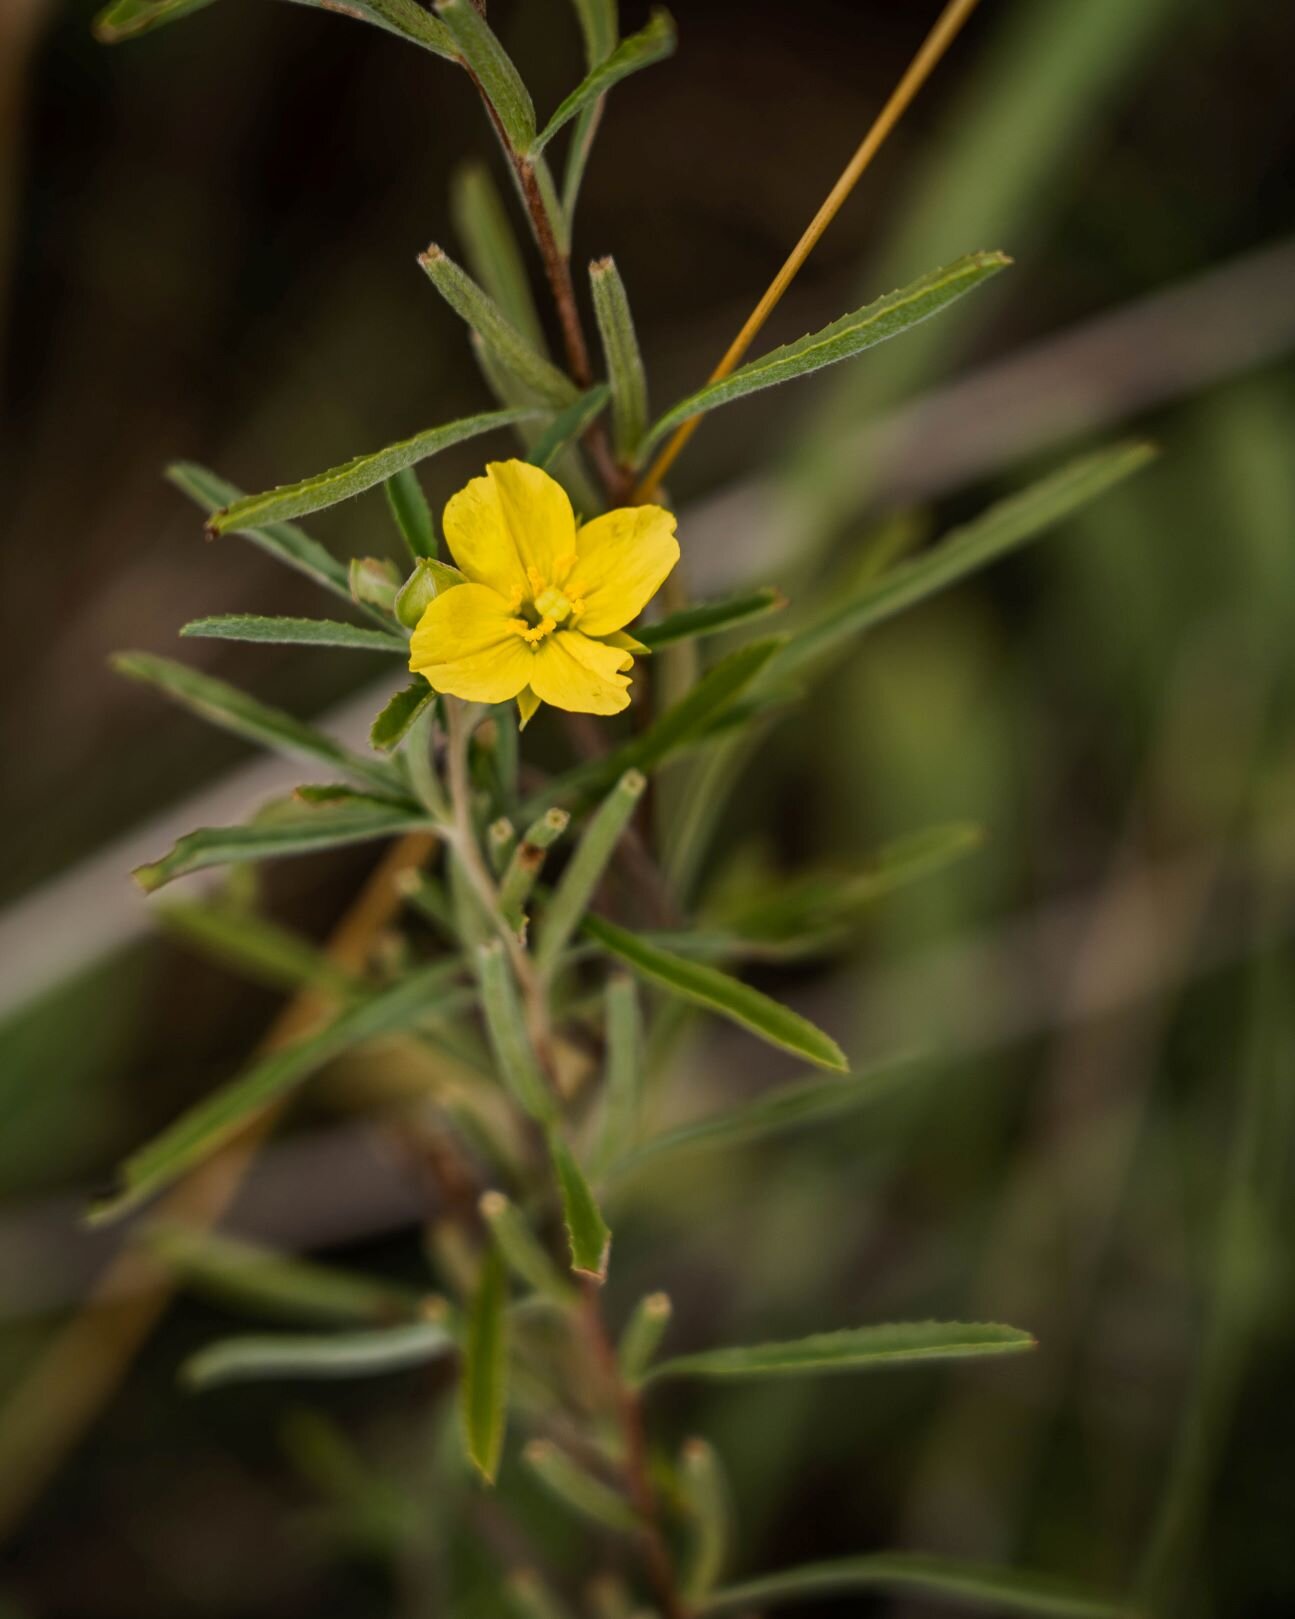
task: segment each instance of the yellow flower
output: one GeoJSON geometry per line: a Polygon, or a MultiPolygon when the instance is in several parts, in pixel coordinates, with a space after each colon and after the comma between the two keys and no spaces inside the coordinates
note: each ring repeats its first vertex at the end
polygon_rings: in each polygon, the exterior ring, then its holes
{"type": "Polygon", "coordinates": [[[492,464],[447,503],[443,521],[447,543],[466,582],[443,591],[426,608],[412,636],[410,670],[422,673],[434,689],[471,701],[495,704],[517,698],[524,723],[542,701],[570,711],[612,715],[628,706],[629,669],[638,643],[620,632],[641,612],[679,559],[674,517],[662,508],[648,505],[614,510],[577,527],[567,493],[542,470],[517,460],[492,464]]]}

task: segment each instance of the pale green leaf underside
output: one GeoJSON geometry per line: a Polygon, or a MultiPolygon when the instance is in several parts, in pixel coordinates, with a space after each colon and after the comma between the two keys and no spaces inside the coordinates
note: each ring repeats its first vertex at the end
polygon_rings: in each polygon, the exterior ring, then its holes
{"type": "Polygon", "coordinates": [[[724,379],[709,384],[676,405],[654,424],[643,444],[644,454],[685,420],[761,390],[845,360],[898,335],[935,314],[1011,263],[1005,254],[994,252],[970,254],[792,343],[783,346],[743,366],[724,379]]]}
{"type": "Polygon", "coordinates": [[[761,1610],[772,1605],[854,1590],[882,1589],[919,1592],[988,1607],[993,1613],[1038,1616],[1042,1619],[1131,1619],[1134,1610],[1129,1604],[1045,1574],[916,1553],[883,1552],[785,1570],[711,1592],[694,1611],[703,1616],[761,1610]]]}
{"type": "Polygon", "coordinates": [[[532,153],[539,153],[565,125],[622,79],[667,57],[673,52],[677,41],[673,22],[668,13],[659,9],[653,12],[647,25],[639,32],[627,38],[608,56],[600,62],[562,102],[532,144],[532,153]]]}
{"type": "Polygon", "coordinates": [[[705,1351],[660,1362],[646,1374],[650,1382],[672,1377],[751,1378],[808,1373],[848,1372],[935,1360],[963,1360],[1023,1352],[1036,1347],[1032,1335],[997,1323],[924,1322],[883,1324],[811,1335],[797,1340],[705,1351]]]}
{"type": "Polygon", "coordinates": [[[328,620],[248,614],[232,614],[206,617],[188,623],[179,631],[181,638],[205,638],[269,644],[318,646],[380,651],[408,657],[408,644],[404,637],[391,632],[328,620]]]}
{"type": "Polygon", "coordinates": [[[190,1108],[177,1121],[125,1160],[119,1175],[119,1190],[94,1209],[95,1218],[115,1217],[167,1185],[229,1141],[266,1107],[278,1102],[336,1056],[364,1042],[407,1030],[435,1009],[438,995],[447,989],[457,970],[451,963],[419,970],[392,988],[375,994],[342,1012],[324,1029],[258,1060],[240,1076],[190,1108]]]}
{"type": "Polygon", "coordinates": [[[597,916],[586,917],[583,929],[593,940],[649,981],[742,1026],[766,1042],[792,1052],[822,1068],[842,1072],[849,1071],[846,1057],[835,1041],[807,1019],[758,990],[709,965],[691,961],[663,949],[597,916]]]}
{"type": "Polygon", "coordinates": [[[219,534],[282,521],[330,507],[376,486],[398,472],[463,441],[518,422],[534,412],[521,409],[509,409],[480,414],[424,432],[380,450],[362,455],[298,482],[241,498],[212,514],[208,528],[219,534]]]}
{"type": "Polygon", "coordinates": [[[369,1376],[412,1368],[453,1352],[454,1340],[443,1324],[421,1321],[372,1331],[310,1335],[245,1335],[217,1342],[188,1359],[182,1370],[182,1380],[192,1389],[205,1389],[229,1383],[274,1380],[319,1380],[369,1376]]]}

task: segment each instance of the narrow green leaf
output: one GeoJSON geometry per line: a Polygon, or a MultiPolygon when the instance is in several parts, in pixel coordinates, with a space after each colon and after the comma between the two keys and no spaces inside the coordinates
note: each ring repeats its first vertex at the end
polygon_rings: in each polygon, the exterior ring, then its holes
{"type": "Polygon", "coordinates": [[[730,1491],[716,1450],[705,1438],[693,1437],[686,1441],[682,1449],[679,1472],[680,1489],[687,1517],[688,1538],[687,1557],[682,1572],[683,1591],[691,1606],[707,1595],[716,1585],[727,1559],[732,1530],[732,1509],[730,1491]]]}
{"type": "Polygon", "coordinates": [[[472,162],[462,165],[455,174],[451,192],[451,214],[469,268],[473,276],[536,353],[547,356],[547,344],[534,299],[524,259],[498,188],[484,164],[472,162]]]}
{"type": "Polygon", "coordinates": [[[502,1453],[506,1422],[507,1337],[507,1284],[503,1259],[493,1247],[485,1256],[468,1317],[459,1388],[459,1407],[466,1454],[488,1485],[495,1482],[502,1453]]]}
{"type": "Polygon", "coordinates": [[[560,204],[561,215],[568,240],[571,236],[581,187],[601,118],[604,104],[600,99],[585,105],[579,114],[568,145],[560,204]]]}
{"type": "Polygon", "coordinates": [[[207,525],[215,535],[263,526],[331,507],[373,487],[412,465],[456,444],[515,423],[522,415],[517,410],[502,410],[469,417],[418,434],[406,440],[360,456],[301,481],[242,498],[213,513],[207,525]]]}
{"type": "Polygon", "coordinates": [[[545,860],[547,851],[565,831],[570,821],[568,812],[557,808],[548,810],[531,824],[510,859],[500,884],[499,895],[500,911],[506,921],[520,934],[524,934],[526,927],[525,908],[545,860]]]}
{"type": "Polygon", "coordinates": [[[676,1377],[739,1378],[845,1372],[931,1361],[961,1360],[1023,1352],[1037,1346],[1030,1334],[999,1324],[928,1322],[877,1325],[818,1334],[796,1340],[699,1352],[658,1363],[647,1372],[647,1382],[676,1377]]]}
{"type": "Polygon", "coordinates": [[[646,779],[637,769],[625,772],[591,819],[580,842],[549,901],[539,927],[535,951],[536,967],[542,976],[551,976],[569,939],[575,933],[608,864],[646,786],[646,779]]]}
{"type": "Polygon", "coordinates": [[[541,1295],[563,1306],[569,1305],[576,1296],[572,1286],[549,1257],[522,1213],[512,1201],[496,1190],[484,1193],[480,1200],[480,1212],[489,1227],[507,1266],[517,1278],[541,1295]]]}
{"type": "MultiPolygon", "coordinates": [[[[238,532],[277,560],[312,579],[315,583],[350,601],[351,595],[347,568],[320,544],[294,525],[283,523],[241,528],[238,532]]],[[[168,468],[167,478],[208,514],[232,507],[247,497],[236,486],[194,463],[177,463],[168,468]]]]}
{"type": "Polygon", "coordinates": [[[614,448],[623,465],[634,465],[639,445],[647,428],[648,406],[646,375],[624,284],[612,257],[604,257],[589,265],[594,308],[611,388],[614,448]]]}
{"type": "Polygon", "coordinates": [[[673,21],[666,11],[657,8],[650,16],[648,24],[639,32],[627,38],[591,70],[583,81],[561,103],[539,135],[532,140],[531,153],[538,154],[568,122],[622,79],[667,57],[674,51],[677,41],[673,21]]]}
{"type": "Polygon", "coordinates": [[[393,1283],[286,1255],[264,1247],[177,1222],[164,1221],[145,1225],[139,1240],[186,1283],[219,1300],[280,1319],[320,1322],[387,1324],[420,1319],[424,1301],[415,1293],[393,1283]]]}
{"type": "Polygon", "coordinates": [[[627,1498],[586,1471],[566,1453],[549,1440],[535,1440],[528,1444],[523,1453],[524,1459],[540,1480],[555,1497],[579,1516],[603,1527],[626,1533],[635,1533],[640,1527],[638,1519],[627,1498]]]}
{"type": "Polygon", "coordinates": [[[411,557],[416,561],[425,557],[436,557],[438,553],[438,540],[431,512],[416,471],[412,466],[399,469],[385,479],[384,488],[391,515],[411,557]]]}
{"type": "Polygon", "coordinates": [[[318,1335],[250,1335],[218,1341],[189,1359],[182,1369],[182,1381],[197,1391],[235,1382],[275,1380],[312,1380],[360,1377],[409,1369],[449,1354],[456,1346],[445,1325],[431,1320],[372,1331],[318,1335]]]}
{"type": "Polygon", "coordinates": [[[569,407],[555,416],[551,424],[535,441],[528,453],[528,461],[542,469],[550,469],[555,461],[578,441],[603,411],[610,396],[610,390],[606,384],[598,384],[585,392],[569,407]]]}
{"type": "Polygon", "coordinates": [[[673,1305],[665,1292],[654,1292],[640,1300],[623,1331],[617,1347],[617,1356],[620,1372],[626,1383],[634,1388],[638,1387],[655,1355],[671,1318],[673,1305]]]}
{"type": "Polygon", "coordinates": [[[520,154],[527,151],[535,138],[535,116],[533,103],[520,75],[484,16],[470,0],[435,0],[436,14],[452,36],[458,51],[471,70],[494,111],[513,151],[520,154]]]}
{"type": "Polygon", "coordinates": [[[836,607],[794,638],[780,662],[780,669],[797,667],[952,584],[1038,536],[1149,463],[1157,451],[1148,443],[1129,441],[1081,457],[1017,493],[991,506],[985,513],[952,532],[928,552],[873,579],[858,596],[836,607]]]}
{"type": "Polygon", "coordinates": [[[648,981],[735,1022],[769,1043],[793,1052],[820,1067],[840,1072],[848,1071],[848,1061],[837,1043],[810,1021],[757,990],[710,965],[691,961],[655,946],[598,916],[585,918],[584,929],[590,937],[648,981]]]}
{"type": "Polygon", "coordinates": [[[304,854],[387,837],[428,826],[426,812],[392,802],[356,796],[346,801],[313,804],[291,800],[277,801],[248,823],[223,827],[201,828],[178,839],[170,852],[159,860],[136,868],[132,876],[149,893],[182,876],[218,865],[304,854]]]}
{"type": "Polygon", "coordinates": [[[387,764],[363,759],[308,724],[283,711],[271,707],[225,683],[164,657],[140,652],[117,654],[109,661],[113,669],[124,676],[147,683],[204,720],[244,740],[280,753],[321,761],[349,775],[388,791],[399,789],[399,781],[387,764]]]}
{"type": "Polygon", "coordinates": [[[602,1115],[597,1148],[596,1163],[600,1172],[632,1150],[637,1138],[643,1081],[642,1068],[643,1031],[637,993],[633,979],[628,974],[616,973],[609,978],[605,994],[606,1068],[601,1100],[602,1115]]]}
{"type": "Polygon", "coordinates": [[[794,1568],[711,1592],[695,1611],[702,1616],[759,1610],[786,1601],[796,1602],[846,1591],[879,1588],[899,1592],[912,1591],[988,1607],[996,1613],[1035,1616],[1045,1619],[1134,1619],[1135,1610],[1129,1603],[1047,1575],[1029,1571],[907,1552],[885,1552],[794,1568]]]}
{"type": "Polygon", "coordinates": [[[187,940],[213,958],[273,987],[288,989],[323,986],[335,992],[350,993],[356,988],[356,979],[336,968],[325,954],[304,937],[253,912],[223,904],[172,901],[158,907],[154,913],[169,931],[187,940]]]}
{"type": "Polygon", "coordinates": [[[370,732],[370,742],[375,749],[385,753],[393,751],[405,738],[414,724],[422,714],[437,698],[437,693],[420,674],[408,686],[395,693],[375,719],[370,732]]]}
{"type": "Polygon", "coordinates": [[[929,318],[1012,262],[1000,252],[970,254],[820,329],[738,368],[723,380],[708,384],[675,406],[654,424],[642,447],[644,455],[685,420],[761,390],[850,358],[902,333],[929,318]]]}
{"type": "Polygon", "coordinates": [[[618,11],[617,0],[572,0],[583,38],[586,62],[590,69],[602,61],[615,49],[618,39],[618,11]]]}
{"type": "Polygon", "coordinates": [[[458,972],[455,963],[443,963],[417,971],[393,987],[360,1001],[343,1011],[323,1029],[260,1058],[240,1076],[190,1108],[178,1120],[125,1160],[119,1175],[119,1188],[91,1212],[94,1219],[112,1218],[132,1208],[226,1144],[267,1107],[282,1100],[328,1062],[353,1047],[412,1028],[436,1008],[438,997],[447,990],[458,972]]]}
{"type": "Polygon", "coordinates": [[[415,0],[304,0],[305,4],[331,11],[339,11],[360,17],[402,38],[420,45],[452,61],[456,55],[452,38],[446,28],[427,14],[415,0]]]}
{"type": "Polygon", "coordinates": [[[727,631],[741,624],[782,609],[787,605],[787,599],[777,588],[765,587],[752,592],[715,601],[692,604],[656,623],[638,627],[635,632],[636,638],[653,651],[680,642],[727,631]]]}
{"type": "Polygon", "coordinates": [[[101,43],[112,44],[121,42],[178,20],[210,4],[214,0],[115,0],[96,15],[93,25],[94,36],[101,43]]]}
{"type": "Polygon", "coordinates": [[[573,1271],[602,1283],[606,1278],[612,1234],[574,1156],[555,1127],[548,1132],[549,1147],[558,1182],[573,1271]]]}
{"type": "Polygon", "coordinates": [[[396,633],[329,620],[244,614],[232,614],[207,617],[188,622],[179,632],[182,638],[205,638],[273,644],[306,645],[381,651],[408,657],[408,642],[396,633]]]}
{"type": "Polygon", "coordinates": [[[631,1173],[650,1161],[684,1152],[716,1148],[725,1149],[838,1117],[888,1098],[913,1077],[915,1065],[911,1059],[898,1058],[866,1071],[835,1079],[800,1081],[772,1088],[754,1100],[657,1135],[613,1162],[608,1173],[617,1179],[631,1173]]]}
{"type": "Polygon", "coordinates": [[[447,303],[494,354],[500,363],[545,404],[561,409],[577,401],[579,389],[563,372],[538,353],[489,295],[434,243],[419,258],[420,265],[447,303]]]}
{"type": "Polygon", "coordinates": [[[546,1122],[554,1115],[553,1101],[532,1050],[509,966],[498,938],[477,947],[476,953],[477,971],[488,1034],[500,1075],[514,1099],[533,1118],[546,1122]]]}

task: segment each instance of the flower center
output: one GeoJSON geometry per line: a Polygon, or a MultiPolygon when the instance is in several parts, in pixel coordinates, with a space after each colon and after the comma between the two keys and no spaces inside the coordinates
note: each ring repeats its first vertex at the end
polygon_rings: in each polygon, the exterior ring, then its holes
{"type": "MultiPolygon", "coordinates": [[[[529,644],[534,646],[548,634],[568,620],[578,618],[583,610],[583,602],[577,597],[569,597],[556,585],[547,583],[536,569],[529,569],[528,574],[532,592],[531,601],[523,601],[520,589],[513,601],[513,609],[519,616],[512,620],[512,628],[529,644]]],[[[573,558],[561,560],[574,562],[573,558]]]]}

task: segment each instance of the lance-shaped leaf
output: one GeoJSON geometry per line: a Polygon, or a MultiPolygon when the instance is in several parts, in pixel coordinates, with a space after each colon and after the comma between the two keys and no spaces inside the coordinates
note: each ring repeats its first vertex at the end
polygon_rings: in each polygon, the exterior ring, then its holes
{"type": "Polygon", "coordinates": [[[96,15],[93,25],[94,36],[99,42],[110,44],[121,42],[178,20],[210,4],[214,0],[115,0],[96,15]]]}
{"type": "Polygon", "coordinates": [[[803,1080],[771,1089],[754,1100],[657,1135],[612,1163],[609,1174],[617,1178],[634,1172],[647,1162],[686,1152],[709,1149],[726,1149],[837,1117],[886,1099],[911,1079],[916,1067],[910,1058],[898,1058],[867,1071],[831,1080],[803,1080]]]}
{"type": "Polygon", "coordinates": [[[321,1030],[258,1059],[237,1078],[192,1107],[153,1140],[126,1159],[118,1178],[118,1189],[94,1208],[94,1219],[114,1218],[169,1184],[231,1140],[268,1107],[283,1100],[329,1061],[365,1042],[408,1031],[433,1012],[457,975],[456,964],[443,963],[416,971],[397,984],[346,1009],[321,1030]]]}
{"type": "Polygon", "coordinates": [[[378,651],[408,657],[408,642],[397,633],[329,620],[244,614],[231,614],[206,617],[186,623],[179,632],[182,638],[204,638],[284,645],[303,645],[378,651]]]}
{"type": "Polygon", "coordinates": [[[516,1102],[533,1118],[546,1122],[554,1115],[553,1101],[534,1055],[510,969],[500,941],[496,938],[478,947],[475,953],[483,1009],[491,1045],[501,1077],[516,1102]]]}
{"type": "Polygon", "coordinates": [[[446,301],[491,351],[502,365],[543,402],[560,410],[575,402],[580,393],[575,384],[552,363],[540,355],[488,294],[434,243],[419,258],[420,265],[446,301]]]}
{"type": "Polygon", "coordinates": [[[638,627],[634,635],[644,645],[654,651],[673,644],[727,631],[739,625],[782,609],[787,605],[787,598],[776,588],[766,587],[758,590],[715,601],[695,603],[653,624],[638,627]]]}
{"type": "Polygon", "coordinates": [[[397,470],[385,480],[384,487],[391,515],[411,557],[417,562],[420,558],[435,558],[438,552],[437,535],[430,509],[417,474],[412,466],[397,470]]]}
{"type": "Polygon", "coordinates": [[[561,809],[550,809],[532,823],[511,855],[499,887],[499,904],[501,913],[512,928],[520,934],[524,933],[526,925],[525,908],[545,860],[547,851],[565,831],[570,821],[568,812],[561,809]]]}
{"type": "Polygon", "coordinates": [[[552,973],[565,946],[578,927],[620,839],[646,786],[646,779],[638,770],[626,771],[592,817],[543,914],[535,949],[536,966],[543,976],[552,973]]]}
{"type": "Polygon", "coordinates": [[[471,273],[535,352],[545,356],[547,348],[524,259],[499,190],[484,164],[473,162],[462,165],[456,173],[451,190],[451,214],[471,273]]]}
{"type": "Polygon", "coordinates": [[[498,1190],[490,1190],[482,1195],[479,1204],[481,1214],[489,1227],[507,1266],[515,1276],[541,1295],[563,1306],[569,1305],[576,1296],[572,1284],[561,1274],[536,1236],[522,1211],[498,1190]]]}
{"type": "Polygon", "coordinates": [[[730,1492],[717,1451],[705,1438],[694,1436],[685,1442],[680,1458],[679,1485],[687,1520],[687,1555],[682,1574],[683,1591],[691,1603],[695,1603],[713,1589],[722,1573],[728,1553],[732,1530],[732,1509],[730,1492]]]}
{"type": "Polygon", "coordinates": [[[612,1234],[574,1156],[556,1128],[550,1128],[548,1135],[550,1153],[557,1177],[571,1256],[572,1269],[601,1283],[606,1277],[612,1234]]]}
{"type": "Polygon", "coordinates": [[[208,522],[209,531],[218,534],[262,526],[328,508],[372,488],[402,470],[456,444],[517,422],[523,413],[514,409],[483,413],[432,429],[377,451],[362,455],[301,481],[244,497],[213,513],[208,522]]]}
{"type": "Polygon", "coordinates": [[[585,918],[584,932],[646,980],[740,1025],[768,1043],[791,1051],[818,1066],[840,1072],[848,1071],[848,1060],[834,1040],[806,1018],[754,988],[709,965],[685,959],[597,916],[585,918]]]}
{"type": "Polygon", "coordinates": [[[632,464],[647,426],[648,405],[646,376],[625,288],[613,259],[606,256],[590,264],[590,277],[595,313],[611,387],[614,445],[618,457],[625,466],[632,464]]]}
{"type": "Polygon", "coordinates": [[[602,1527],[633,1534],[640,1528],[640,1521],[626,1497],[587,1471],[575,1460],[550,1440],[533,1440],[524,1448],[523,1459],[554,1497],[578,1515],[602,1527]]]}
{"type": "Polygon", "coordinates": [[[912,606],[1037,537],[1149,463],[1157,453],[1151,444],[1129,441],[1080,458],[994,505],[977,518],[953,531],[929,551],[872,579],[860,594],[840,604],[793,639],[778,667],[794,668],[832,650],[853,637],[912,606]]]}
{"type": "Polygon", "coordinates": [[[610,390],[606,384],[598,384],[584,393],[569,407],[555,416],[551,424],[534,442],[527,457],[531,464],[546,470],[579,440],[602,412],[610,396],[610,390]]]}
{"type": "Polygon", "coordinates": [[[581,30],[587,65],[592,67],[607,57],[615,49],[618,38],[618,0],[571,0],[581,30]]]}
{"type": "MultiPolygon", "coordinates": [[[[569,142],[564,177],[561,207],[566,228],[570,232],[579,192],[603,105],[601,98],[586,104],[579,114],[569,142]]],[[[573,0],[584,43],[586,67],[591,71],[610,55],[618,43],[619,25],[617,0],[573,0]]]]}
{"type": "Polygon", "coordinates": [[[204,720],[247,741],[279,753],[316,760],[386,791],[399,791],[399,780],[385,762],[364,760],[312,726],[283,711],[271,707],[224,682],[169,659],[146,653],[123,653],[110,659],[112,669],[124,676],[147,683],[204,720]]]}
{"type": "Polygon", "coordinates": [[[605,994],[605,1032],[606,1066],[601,1098],[602,1115],[598,1139],[596,1166],[601,1171],[631,1151],[637,1136],[643,1083],[642,1058],[643,1031],[637,991],[633,980],[628,974],[616,973],[610,977],[605,994]]]}
{"type": "Polygon", "coordinates": [[[926,1362],[984,1358],[1028,1351],[1037,1345],[1031,1334],[1000,1324],[927,1321],[876,1325],[817,1334],[795,1340],[705,1351],[657,1363],[647,1374],[648,1382],[677,1377],[742,1378],[859,1371],[926,1362]]]}
{"type": "MultiPolygon", "coordinates": [[[[349,601],[351,597],[348,569],[323,546],[294,525],[282,522],[263,526],[253,525],[237,531],[277,560],[312,579],[315,583],[349,601]]],[[[177,463],[168,468],[167,478],[208,514],[230,507],[245,498],[238,487],[195,463],[177,463]]]]}
{"type": "Polygon", "coordinates": [[[247,910],[229,905],[172,901],[158,907],[154,913],[170,931],[194,944],[205,953],[260,982],[279,988],[325,987],[336,993],[350,994],[357,986],[355,978],[337,968],[323,951],[301,935],[247,910]]]}
{"type": "Polygon", "coordinates": [[[625,40],[595,66],[577,88],[564,99],[532,144],[531,153],[539,153],[564,126],[624,78],[669,56],[677,43],[673,21],[664,9],[655,9],[643,29],[625,40]]]}
{"type": "Polygon", "coordinates": [[[410,805],[352,794],[344,799],[315,803],[293,799],[275,801],[248,823],[223,827],[201,828],[180,838],[165,857],[134,869],[133,878],[148,893],[179,877],[214,866],[310,853],[429,827],[426,813],[410,805]]]}
{"type": "Polygon", "coordinates": [[[421,1319],[425,1300],[394,1283],[287,1255],[250,1243],[176,1222],[164,1221],[146,1225],[140,1240],[185,1283],[218,1300],[271,1317],[295,1321],[388,1324],[421,1319]]]}
{"type": "Polygon", "coordinates": [[[436,0],[435,8],[437,15],[453,37],[454,44],[484,93],[513,151],[524,153],[535,139],[535,108],[519,73],[486,20],[483,6],[479,9],[469,0],[436,0]]]}
{"type": "Polygon", "coordinates": [[[369,1376],[409,1369],[450,1354],[456,1345],[446,1326],[435,1320],[370,1331],[319,1335],[247,1335],[216,1342],[189,1359],[182,1368],[182,1381],[192,1389],[206,1389],[233,1382],[336,1379],[369,1376]]]}
{"type": "Polygon", "coordinates": [[[907,1552],[883,1552],[784,1570],[709,1593],[694,1611],[702,1616],[758,1611],[785,1602],[800,1603],[811,1598],[858,1590],[877,1589],[949,1598],[1000,1614],[1037,1616],[1041,1619],[1135,1619],[1135,1607],[1131,1603],[1052,1576],[1031,1571],[907,1552]]]}
{"type": "Polygon", "coordinates": [[[672,1315],[672,1302],[664,1292],[655,1292],[641,1299],[629,1319],[617,1345],[617,1359],[622,1378],[632,1387],[638,1387],[660,1344],[672,1315]]]}
{"type": "Polygon", "coordinates": [[[501,1458],[506,1424],[507,1390],[507,1282],[503,1258],[493,1247],[484,1258],[470,1309],[463,1347],[459,1391],[459,1409],[466,1454],[487,1484],[494,1484],[501,1458]]]}
{"type": "Polygon", "coordinates": [[[394,694],[375,719],[370,731],[370,745],[382,752],[391,752],[404,740],[411,728],[429,706],[435,702],[438,694],[430,687],[425,678],[419,674],[410,685],[394,694]]]}
{"type": "Polygon", "coordinates": [[[943,309],[1011,263],[1005,254],[991,252],[968,255],[794,342],[781,347],[741,367],[722,380],[707,385],[672,408],[653,425],[642,448],[645,454],[683,421],[759,391],[848,359],[900,334],[943,309]]]}

